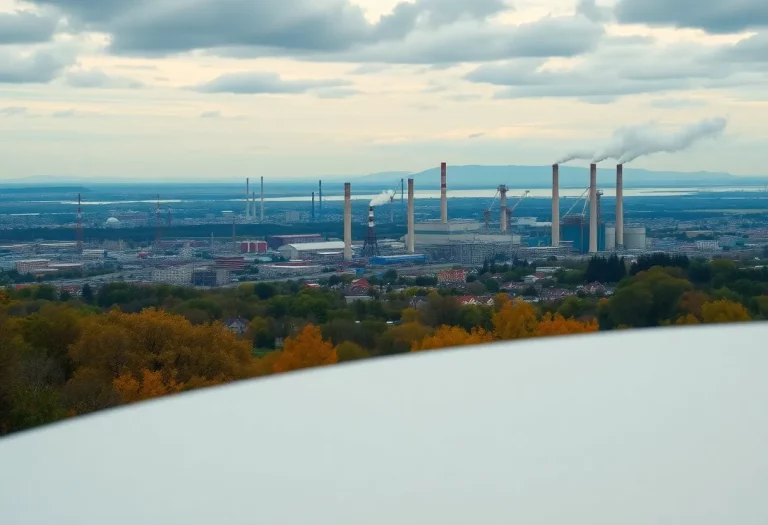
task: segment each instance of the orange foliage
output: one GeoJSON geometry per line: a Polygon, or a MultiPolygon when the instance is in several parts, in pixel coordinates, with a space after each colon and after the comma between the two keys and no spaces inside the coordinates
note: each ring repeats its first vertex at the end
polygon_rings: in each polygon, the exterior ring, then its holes
{"type": "Polygon", "coordinates": [[[548,312],[538,324],[537,331],[537,336],[550,336],[598,332],[598,325],[595,319],[584,322],[578,321],[572,318],[567,320],[561,315],[556,313],[554,317],[548,312]]]}
{"type": "Polygon", "coordinates": [[[706,303],[702,307],[702,318],[704,323],[717,323],[740,322],[750,321],[751,317],[745,307],[739,303],[734,302],[727,300],[722,300],[706,303]]]}
{"type": "Polygon", "coordinates": [[[441,326],[433,335],[426,337],[420,341],[414,341],[412,345],[412,351],[421,351],[468,345],[472,345],[485,343],[493,341],[493,334],[487,332],[480,328],[474,328],[470,334],[461,327],[449,326],[441,326]]]}
{"type": "Polygon", "coordinates": [[[283,351],[274,358],[273,369],[277,373],[333,364],[337,362],[337,354],[332,344],[323,340],[320,328],[310,324],[305,327],[295,338],[286,338],[283,351]]]}
{"type": "Polygon", "coordinates": [[[182,389],[182,385],[178,383],[172,378],[164,380],[162,372],[155,372],[144,369],[141,374],[141,379],[140,383],[132,374],[124,374],[112,381],[113,387],[120,397],[123,403],[129,403],[146,400],[167,395],[178,392],[182,389]]]}
{"type": "Polygon", "coordinates": [[[537,327],[538,323],[537,318],[536,309],[530,304],[518,299],[511,301],[507,299],[501,299],[502,305],[498,312],[494,313],[493,317],[493,321],[496,337],[503,340],[521,339],[531,337],[537,335],[537,327]]]}
{"type": "Polygon", "coordinates": [[[678,325],[695,325],[700,324],[699,319],[693,314],[690,313],[686,315],[678,318],[675,324],[678,325]]]}

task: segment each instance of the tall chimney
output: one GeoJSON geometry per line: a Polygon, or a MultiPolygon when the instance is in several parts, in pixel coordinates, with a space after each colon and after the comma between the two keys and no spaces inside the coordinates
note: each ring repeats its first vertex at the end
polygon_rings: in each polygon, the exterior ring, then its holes
{"type": "Polygon", "coordinates": [[[500,231],[505,234],[508,230],[508,215],[507,192],[507,187],[503,185],[499,186],[500,200],[501,213],[500,222],[500,231]]]}
{"type": "Polygon", "coordinates": [[[249,199],[250,195],[249,178],[247,178],[246,181],[246,189],[245,210],[245,215],[247,219],[250,218],[250,206],[249,199]]]}
{"type": "Polygon", "coordinates": [[[593,163],[590,166],[590,225],[589,248],[589,254],[595,254],[598,252],[598,214],[597,191],[597,165],[593,163]]]}
{"type": "Polygon", "coordinates": [[[344,261],[352,261],[352,251],[351,247],[352,243],[352,222],[351,199],[351,183],[345,183],[344,188],[345,193],[344,202],[344,261]]]}
{"type": "Polygon", "coordinates": [[[368,224],[368,228],[363,248],[363,253],[364,257],[374,257],[379,255],[375,230],[374,213],[374,207],[369,205],[368,224]]]}
{"type": "Polygon", "coordinates": [[[315,193],[313,190],[312,194],[312,198],[311,219],[313,223],[315,220],[315,193]]]}
{"type": "Polygon", "coordinates": [[[260,222],[263,223],[264,221],[264,178],[262,175],[261,180],[261,197],[260,218],[260,222]]]}
{"type": "Polygon", "coordinates": [[[408,233],[407,242],[407,249],[409,253],[415,253],[415,214],[414,191],[414,179],[408,179],[408,193],[407,216],[407,229],[408,233]]]}
{"type": "Polygon", "coordinates": [[[319,200],[318,217],[320,222],[322,222],[323,218],[323,199],[322,186],[322,182],[320,179],[319,184],[319,200]]]}
{"type": "Polygon", "coordinates": [[[254,190],[251,194],[251,210],[252,217],[256,218],[256,193],[254,190]]]}
{"type": "Polygon", "coordinates": [[[616,247],[619,249],[623,249],[624,245],[624,226],[623,203],[623,164],[617,164],[616,181],[616,247]]]}
{"type": "Polygon", "coordinates": [[[444,161],[441,165],[441,221],[444,225],[448,223],[447,191],[447,165],[444,161]]]}
{"type": "Polygon", "coordinates": [[[554,163],[553,167],[552,198],[552,247],[560,247],[560,214],[559,191],[559,165],[554,163]]]}

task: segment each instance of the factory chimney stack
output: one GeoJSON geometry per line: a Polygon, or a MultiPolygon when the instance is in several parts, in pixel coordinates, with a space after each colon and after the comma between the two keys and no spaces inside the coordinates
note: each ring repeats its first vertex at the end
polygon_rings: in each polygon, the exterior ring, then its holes
{"type": "Polygon", "coordinates": [[[320,179],[319,184],[319,192],[318,196],[319,200],[318,217],[320,222],[324,221],[323,220],[323,199],[322,186],[322,182],[320,179]]]}
{"type": "Polygon", "coordinates": [[[314,222],[315,222],[315,193],[313,190],[312,195],[312,200],[311,217],[311,221],[314,222]]]}
{"type": "Polygon", "coordinates": [[[508,214],[507,193],[508,189],[505,185],[501,185],[498,190],[500,194],[500,205],[501,209],[500,226],[500,231],[505,234],[508,230],[508,214]]]}
{"type": "Polygon", "coordinates": [[[408,192],[407,215],[407,251],[412,254],[415,253],[415,215],[414,192],[414,179],[408,179],[408,192]]]}
{"type": "Polygon", "coordinates": [[[617,164],[616,181],[616,247],[619,249],[623,249],[624,245],[624,224],[623,201],[623,164],[617,164]]]}
{"type": "Polygon", "coordinates": [[[560,243],[560,214],[559,191],[559,165],[554,163],[552,175],[553,176],[552,187],[552,247],[559,247],[560,243]]]}
{"type": "Polygon", "coordinates": [[[344,261],[348,262],[352,260],[352,222],[351,199],[351,183],[345,183],[344,188],[345,193],[344,198],[344,261]]]}
{"type": "Polygon", "coordinates": [[[261,189],[260,202],[260,222],[264,224],[264,178],[262,175],[261,180],[261,186],[260,191],[261,189]]]}
{"type": "Polygon", "coordinates": [[[441,221],[444,225],[448,223],[448,217],[447,194],[447,165],[444,161],[441,165],[441,221]]]}
{"type": "Polygon", "coordinates": [[[589,190],[590,200],[590,219],[589,254],[595,254],[598,252],[598,231],[599,227],[598,222],[597,182],[597,165],[593,163],[590,166],[590,186],[589,190]]]}
{"type": "Polygon", "coordinates": [[[249,199],[251,194],[250,189],[249,182],[249,178],[247,178],[246,181],[246,192],[245,197],[246,195],[245,204],[245,213],[246,219],[250,219],[250,203],[249,199]]]}
{"type": "Polygon", "coordinates": [[[368,227],[363,249],[363,253],[364,257],[374,257],[379,255],[375,230],[374,213],[374,207],[369,205],[368,222],[368,227]]]}

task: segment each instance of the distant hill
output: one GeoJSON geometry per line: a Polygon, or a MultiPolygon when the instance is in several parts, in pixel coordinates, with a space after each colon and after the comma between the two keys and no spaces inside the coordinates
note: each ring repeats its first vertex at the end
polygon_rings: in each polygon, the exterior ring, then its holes
{"type": "MultiPolygon", "coordinates": [[[[484,187],[491,187],[502,184],[520,188],[547,188],[551,186],[552,166],[519,166],[515,165],[495,166],[467,165],[469,166],[448,166],[448,184],[451,189],[468,189],[484,187]]],[[[672,186],[704,186],[753,185],[768,184],[768,177],[740,177],[727,173],[655,171],[624,167],[624,187],[672,186]]],[[[561,165],[560,170],[560,187],[586,187],[589,183],[589,166],[561,165]]],[[[419,189],[439,189],[441,170],[437,167],[407,176],[414,178],[419,189]]],[[[387,176],[387,174],[373,174],[355,179],[356,183],[392,186],[398,183],[401,176],[387,176]]],[[[611,186],[615,184],[615,167],[598,169],[598,183],[603,186],[611,186]]]]}

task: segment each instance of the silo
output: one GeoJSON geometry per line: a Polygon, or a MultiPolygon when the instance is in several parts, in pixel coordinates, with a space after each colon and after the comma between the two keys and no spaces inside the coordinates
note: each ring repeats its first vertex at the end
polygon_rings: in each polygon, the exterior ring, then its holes
{"type": "Polygon", "coordinates": [[[615,250],[616,246],[616,227],[605,227],[605,244],[604,251],[611,251],[615,250]]]}
{"type": "Polygon", "coordinates": [[[635,227],[631,228],[625,228],[624,233],[624,240],[625,248],[629,250],[642,250],[646,249],[646,231],[645,227],[635,227]]]}

